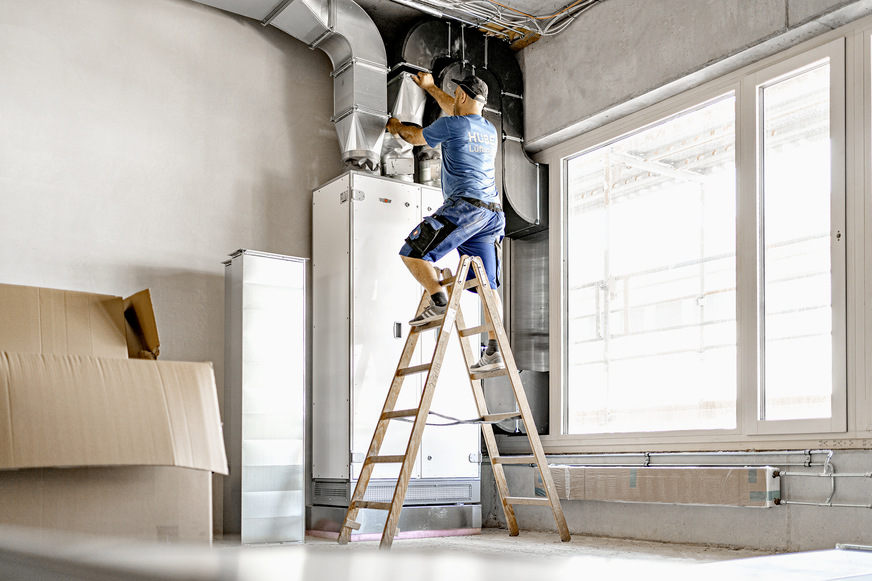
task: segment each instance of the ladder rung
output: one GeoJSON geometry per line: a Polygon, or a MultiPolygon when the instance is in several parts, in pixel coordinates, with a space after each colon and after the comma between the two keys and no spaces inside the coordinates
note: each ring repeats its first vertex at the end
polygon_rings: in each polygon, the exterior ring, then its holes
{"type": "Polygon", "coordinates": [[[431,367],[431,364],[425,364],[421,365],[398,369],[396,375],[403,376],[429,371],[431,367]]]}
{"type": "Polygon", "coordinates": [[[439,319],[425,325],[411,327],[411,332],[415,333],[419,333],[425,331],[437,328],[441,328],[443,324],[443,319],[439,319]]]}
{"type": "Polygon", "coordinates": [[[343,524],[343,528],[349,528],[355,530],[359,530],[361,527],[361,523],[359,523],[355,521],[346,520],[343,524]]]}
{"type": "Polygon", "coordinates": [[[498,456],[491,459],[494,464],[535,464],[536,460],[535,456],[498,456]]]}
{"type": "Polygon", "coordinates": [[[476,380],[507,375],[508,373],[507,368],[497,369],[497,370],[482,372],[477,372],[470,373],[471,379],[476,380]]]}
{"type": "Polygon", "coordinates": [[[501,413],[491,414],[487,414],[483,416],[484,420],[489,422],[494,421],[500,421],[517,417],[521,417],[521,411],[516,411],[514,412],[501,413]]]}
{"type": "Polygon", "coordinates": [[[493,326],[489,324],[485,324],[479,326],[460,330],[458,334],[462,337],[465,337],[473,335],[476,335],[493,330],[493,326]]]}
{"type": "Polygon", "coordinates": [[[372,456],[367,459],[368,462],[373,463],[401,463],[405,461],[405,456],[401,455],[394,455],[392,456],[372,456]]]}
{"type": "Polygon", "coordinates": [[[392,504],[388,502],[355,501],[350,504],[352,504],[352,508],[365,509],[370,509],[390,511],[392,507],[392,504]]]}
{"type": "Polygon", "coordinates": [[[548,498],[538,497],[505,497],[505,503],[513,505],[537,505],[550,506],[550,501],[548,498]]]}
{"type": "MultiPolygon", "coordinates": [[[[467,280],[463,285],[463,289],[466,290],[479,286],[480,286],[477,279],[473,278],[474,279],[467,280]]],[[[443,284],[445,288],[449,289],[453,288],[454,284],[453,278],[451,281],[443,284]]]]}
{"type": "Polygon", "coordinates": [[[394,418],[407,417],[412,417],[417,416],[419,411],[418,407],[413,409],[397,410],[383,413],[380,420],[385,420],[394,418]]]}

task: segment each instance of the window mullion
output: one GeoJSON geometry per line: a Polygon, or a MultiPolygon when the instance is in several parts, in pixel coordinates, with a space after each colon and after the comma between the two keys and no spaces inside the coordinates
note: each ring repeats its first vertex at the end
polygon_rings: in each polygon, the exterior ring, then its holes
{"type": "Polygon", "coordinates": [[[756,434],[759,407],[758,388],[759,369],[758,304],[758,243],[760,229],[758,217],[758,182],[760,178],[760,170],[758,166],[759,120],[757,113],[757,93],[755,77],[746,77],[741,81],[738,93],[736,133],[737,155],[736,163],[737,179],[737,306],[737,427],[742,434],[756,434]]]}

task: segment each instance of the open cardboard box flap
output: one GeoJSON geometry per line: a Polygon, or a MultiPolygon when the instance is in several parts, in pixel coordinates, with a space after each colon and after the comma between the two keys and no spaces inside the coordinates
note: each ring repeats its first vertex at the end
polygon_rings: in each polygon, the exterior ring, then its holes
{"type": "Polygon", "coordinates": [[[81,355],[97,357],[155,359],[159,353],[159,341],[150,294],[147,289],[126,299],[109,295],[14,285],[0,284],[0,351],[65,355],[81,355]]]}
{"type": "Polygon", "coordinates": [[[158,358],[160,345],[154,311],[149,289],[145,289],[123,300],[124,316],[126,323],[126,338],[129,358],[152,359],[158,358]]]}
{"type": "Polygon", "coordinates": [[[208,363],[164,362],[24,353],[0,353],[0,469],[84,466],[142,465],[177,466],[228,473],[218,408],[213,370],[208,363]]]}

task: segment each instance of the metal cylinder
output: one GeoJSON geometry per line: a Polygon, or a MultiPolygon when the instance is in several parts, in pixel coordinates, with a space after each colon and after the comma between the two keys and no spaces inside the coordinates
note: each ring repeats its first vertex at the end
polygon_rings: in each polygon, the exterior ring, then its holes
{"type": "Polygon", "coordinates": [[[442,164],[441,147],[434,148],[424,145],[421,148],[417,156],[418,164],[418,182],[424,185],[436,187],[441,187],[441,168],[442,164]]]}
{"type": "Polygon", "coordinates": [[[410,182],[414,181],[415,160],[413,152],[413,146],[401,138],[385,132],[382,148],[381,164],[382,170],[382,175],[410,182]]]}

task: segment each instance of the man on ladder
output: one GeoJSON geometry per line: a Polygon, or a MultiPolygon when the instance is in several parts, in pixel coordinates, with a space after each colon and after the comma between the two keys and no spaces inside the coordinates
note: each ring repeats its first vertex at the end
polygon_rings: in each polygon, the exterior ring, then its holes
{"type": "MultiPolygon", "coordinates": [[[[401,258],[411,273],[430,295],[431,303],[422,313],[410,321],[410,326],[423,326],[445,315],[448,297],[440,285],[432,263],[456,248],[460,255],[480,257],[492,289],[498,289],[500,269],[500,249],[505,230],[505,221],[495,184],[495,161],[498,141],[497,132],[493,125],[480,115],[489,95],[486,83],[478,77],[468,76],[461,80],[452,79],[457,85],[453,97],[436,86],[431,74],[422,72],[413,78],[420,87],[433,97],[449,116],[440,118],[424,129],[404,124],[395,118],[388,119],[387,130],[413,145],[442,146],[442,187],[444,203],[434,214],[425,218],[409,235],[400,251],[401,258]]],[[[471,372],[483,372],[505,368],[494,331],[489,331],[488,347],[481,359],[470,367],[471,372]]],[[[497,293],[493,293],[500,311],[502,310],[497,293]]]]}

